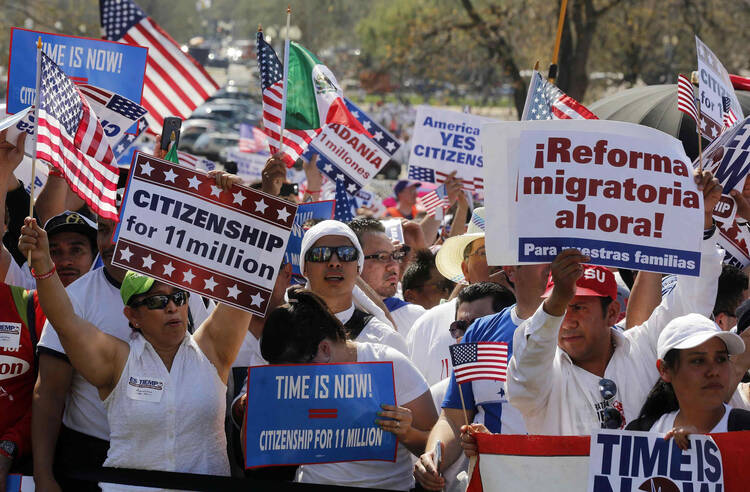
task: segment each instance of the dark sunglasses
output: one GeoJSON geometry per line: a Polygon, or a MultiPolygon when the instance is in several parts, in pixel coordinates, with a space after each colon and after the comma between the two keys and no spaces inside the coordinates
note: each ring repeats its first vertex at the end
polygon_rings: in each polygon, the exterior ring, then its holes
{"type": "Polygon", "coordinates": [[[464,334],[469,327],[473,321],[463,320],[454,320],[450,325],[449,331],[451,335],[454,339],[458,338],[464,334]]]}
{"type": "Polygon", "coordinates": [[[174,302],[176,306],[181,306],[185,304],[189,297],[189,292],[180,290],[168,295],[157,295],[151,296],[130,304],[131,307],[137,307],[144,305],[150,310],[163,309],[167,306],[170,300],[174,302]]]}
{"type": "Polygon", "coordinates": [[[619,429],[622,424],[622,416],[620,412],[612,406],[609,400],[613,399],[617,392],[617,386],[615,382],[606,378],[602,378],[599,382],[599,391],[607,406],[604,410],[604,417],[603,428],[612,429],[619,429]]]}
{"type": "Polygon", "coordinates": [[[390,253],[383,252],[364,256],[365,260],[371,259],[375,259],[382,263],[386,263],[392,260],[399,263],[403,262],[407,255],[407,252],[401,250],[397,250],[390,253]]]}
{"type": "Polygon", "coordinates": [[[356,261],[359,256],[358,250],[353,246],[321,246],[319,247],[314,247],[307,251],[305,255],[305,260],[311,262],[319,263],[324,262],[328,262],[331,258],[334,252],[335,252],[339,260],[343,262],[349,262],[356,261]]]}

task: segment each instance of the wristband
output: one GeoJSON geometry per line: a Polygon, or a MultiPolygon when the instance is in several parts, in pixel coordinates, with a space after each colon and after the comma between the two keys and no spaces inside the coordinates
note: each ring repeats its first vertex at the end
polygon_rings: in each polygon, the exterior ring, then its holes
{"type": "Polygon", "coordinates": [[[307,189],[306,192],[311,194],[318,193],[322,190],[319,189],[317,190],[313,190],[307,189]]]}
{"type": "Polygon", "coordinates": [[[62,178],[64,178],[64,173],[57,168],[51,166],[48,172],[48,176],[54,176],[62,178]]]}
{"type": "Polygon", "coordinates": [[[705,240],[707,240],[711,238],[714,234],[716,230],[716,224],[714,220],[711,227],[707,229],[704,229],[703,238],[705,240]]]}
{"type": "Polygon", "coordinates": [[[53,266],[51,270],[45,274],[37,275],[34,269],[32,267],[31,272],[31,274],[34,279],[39,280],[43,280],[51,277],[55,274],[56,270],[56,266],[54,263],[53,266]]]}

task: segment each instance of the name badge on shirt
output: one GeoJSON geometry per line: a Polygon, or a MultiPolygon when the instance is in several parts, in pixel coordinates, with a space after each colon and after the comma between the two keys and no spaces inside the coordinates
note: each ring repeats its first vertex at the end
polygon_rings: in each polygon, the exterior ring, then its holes
{"type": "Polygon", "coordinates": [[[21,323],[5,322],[0,322],[0,349],[16,349],[20,346],[21,323]]]}
{"type": "Polygon", "coordinates": [[[132,399],[141,401],[156,402],[158,403],[161,399],[164,391],[164,382],[160,380],[152,378],[146,378],[129,376],[129,379],[127,389],[127,396],[132,399]]]}

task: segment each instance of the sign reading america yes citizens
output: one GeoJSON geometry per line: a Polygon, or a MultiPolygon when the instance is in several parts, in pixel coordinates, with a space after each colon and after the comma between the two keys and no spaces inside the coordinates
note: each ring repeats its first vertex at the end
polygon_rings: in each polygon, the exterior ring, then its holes
{"type": "Polygon", "coordinates": [[[463,180],[463,188],[469,191],[483,191],[484,169],[486,165],[482,152],[480,138],[482,124],[497,121],[488,118],[426,106],[418,106],[415,121],[409,165],[409,178],[430,183],[439,183],[444,181],[445,177],[453,171],[457,171],[457,177],[463,180]]]}
{"type": "Polygon", "coordinates": [[[392,362],[367,362],[361,363],[303,364],[258,366],[249,367],[246,424],[246,468],[270,465],[308,464],[368,460],[395,461],[397,441],[393,434],[382,430],[374,423],[381,404],[396,405],[392,362]]]}
{"type": "Polygon", "coordinates": [[[679,140],[651,128],[628,123],[601,120],[563,121],[539,121],[495,123],[482,126],[482,146],[486,162],[485,175],[488,189],[494,190],[486,196],[486,207],[496,212],[487,217],[486,230],[488,261],[491,265],[551,262],[562,249],[574,247],[591,257],[591,264],[697,276],[700,272],[700,248],[703,226],[703,198],[693,180],[692,167],[679,140]]]}
{"type": "Polygon", "coordinates": [[[199,170],[187,168],[138,152],[134,158],[115,236],[116,246],[112,264],[151,276],[165,282],[259,315],[264,315],[282,261],[297,208],[294,204],[250,188],[236,185],[227,192],[217,186],[214,179],[199,170]]]}
{"type": "Polygon", "coordinates": [[[74,82],[88,84],[110,90],[137,103],[141,101],[148,48],[97,39],[47,33],[11,27],[11,40],[6,101],[8,114],[13,114],[33,104],[36,87],[36,46],[38,37],[42,39],[42,49],[74,82]]]}

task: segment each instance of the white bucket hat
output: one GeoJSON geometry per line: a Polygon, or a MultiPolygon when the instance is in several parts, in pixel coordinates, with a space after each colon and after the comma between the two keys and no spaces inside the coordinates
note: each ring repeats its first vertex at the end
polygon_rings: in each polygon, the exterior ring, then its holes
{"type": "Polygon", "coordinates": [[[448,238],[440,248],[436,256],[436,265],[439,272],[446,278],[457,283],[467,283],[462,272],[461,265],[464,260],[463,253],[467,246],[476,239],[485,237],[485,207],[477,207],[473,212],[465,234],[448,238]]]}
{"type": "Polygon", "coordinates": [[[702,315],[693,313],[673,319],[667,325],[659,336],[657,344],[657,357],[662,360],[671,349],[688,349],[696,347],[714,337],[720,338],[726,345],[730,355],[740,354],[745,351],[745,344],[741,337],[731,332],[721,330],[716,323],[702,315]]]}
{"type": "Polygon", "coordinates": [[[364,264],[364,254],[361,246],[354,232],[349,226],[342,222],[334,220],[326,220],[318,223],[305,232],[302,241],[299,262],[300,266],[300,270],[304,276],[305,256],[308,250],[321,238],[327,236],[343,236],[350,240],[353,246],[357,249],[359,254],[357,262],[358,264],[358,272],[361,272],[364,264]]]}

